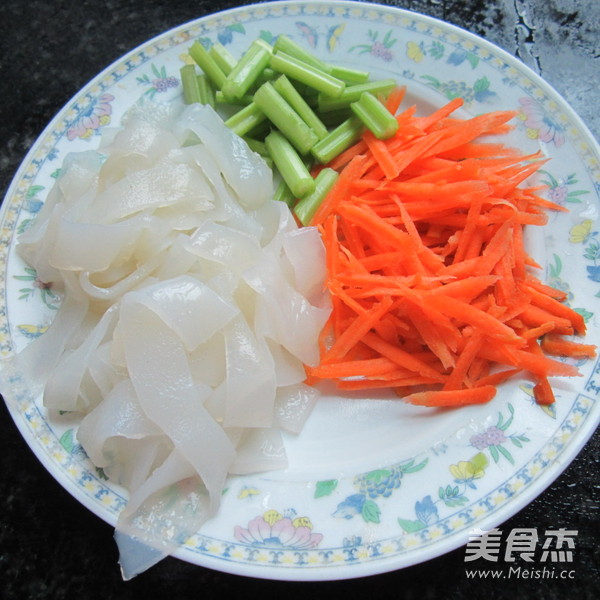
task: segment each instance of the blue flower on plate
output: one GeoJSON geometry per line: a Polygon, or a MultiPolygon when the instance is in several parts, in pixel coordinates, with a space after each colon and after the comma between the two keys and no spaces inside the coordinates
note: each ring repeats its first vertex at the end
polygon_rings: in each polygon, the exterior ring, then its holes
{"type": "Polygon", "coordinates": [[[217,37],[218,41],[223,45],[230,44],[233,40],[233,33],[245,34],[246,33],[245,29],[243,25],[238,23],[239,24],[235,24],[229,25],[222,29],[217,33],[217,37]]]}
{"type": "Polygon", "coordinates": [[[438,511],[430,495],[426,495],[422,501],[417,501],[415,504],[415,512],[418,520],[426,524],[434,522],[438,520],[438,511]]]}
{"type": "Polygon", "coordinates": [[[595,282],[600,282],[600,266],[588,266],[586,267],[588,274],[588,278],[595,282]]]}
{"type": "Polygon", "coordinates": [[[333,513],[333,517],[340,518],[350,519],[356,515],[361,514],[366,498],[364,494],[352,494],[338,504],[336,511],[333,513]]]}

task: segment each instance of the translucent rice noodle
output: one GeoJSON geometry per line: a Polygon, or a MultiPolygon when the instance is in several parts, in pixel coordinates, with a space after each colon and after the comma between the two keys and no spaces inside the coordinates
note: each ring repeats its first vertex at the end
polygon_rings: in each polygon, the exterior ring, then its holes
{"type": "Polygon", "coordinates": [[[318,335],[331,310],[323,288],[324,252],[317,230],[298,228],[286,205],[272,201],[273,176],[263,160],[227,129],[211,107],[196,105],[166,110],[135,108],[120,130],[111,131],[98,150],[69,156],[35,223],[21,235],[18,252],[43,280],[62,288],[64,299],[51,327],[13,359],[26,380],[42,389],[46,408],[81,414],[78,438],[91,460],[131,495],[118,520],[116,536],[124,578],[130,578],[170,553],[217,511],[227,474],[241,474],[286,467],[282,430],[298,434],[316,400],[317,392],[304,384],[304,365],[318,360],[318,335]]]}

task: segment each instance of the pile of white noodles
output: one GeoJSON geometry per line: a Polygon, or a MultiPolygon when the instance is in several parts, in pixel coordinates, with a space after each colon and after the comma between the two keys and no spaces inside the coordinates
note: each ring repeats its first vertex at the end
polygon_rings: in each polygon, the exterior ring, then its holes
{"type": "Polygon", "coordinates": [[[82,414],[77,437],[94,464],[130,492],[129,504],[119,517],[117,532],[124,577],[129,578],[171,552],[216,512],[227,475],[281,468],[287,464],[281,429],[298,433],[316,399],[316,391],[304,384],[304,365],[318,362],[318,335],[331,310],[323,290],[324,250],[317,230],[297,227],[286,205],[273,201],[272,173],[263,160],[227,129],[211,107],[196,105],[165,110],[132,109],[124,126],[106,136],[99,150],[70,155],[34,224],[20,238],[18,252],[42,280],[63,288],[64,299],[52,326],[17,357],[26,379],[43,386],[46,408],[82,414]]]}

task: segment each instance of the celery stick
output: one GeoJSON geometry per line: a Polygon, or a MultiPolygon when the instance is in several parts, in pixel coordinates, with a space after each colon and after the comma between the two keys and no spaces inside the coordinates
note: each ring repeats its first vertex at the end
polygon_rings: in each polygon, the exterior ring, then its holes
{"type": "Polygon", "coordinates": [[[318,114],[322,122],[330,129],[334,128],[341,124],[344,121],[353,116],[353,113],[349,106],[342,108],[338,109],[321,113],[318,114]]]}
{"type": "Polygon", "coordinates": [[[395,79],[384,79],[386,80],[373,81],[347,86],[342,93],[336,98],[329,97],[323,94],[319,96],[319,111],[324,112],[334,110],[341,108],[349,107],[350,103],[358,101],[364,92],[370,92],[376,95],[380,94],[387,96],[397,85],[395,79]]]}
{"type": "Polygon", "coordinates": [[[270,132],[273,128],[269,120],[266,117],[265,119],[253,127],[246,135],[254,139],[264,139],[270,132]]]}
{"type": "Polygon", "coordinates": [[[245,94],[240,98],[233,101],[226,97],[220,89],[215,92],[215,102],[218,104],[228,104],[236,106],[246,106],[253,102],[253,96],[250,94],[245,94]]]}
{"type": "Polygon", "coordinates": [[[281,51],[325,72],[330,72],[331,66],[318,58],[309,51],[303,48],[291,39],[282,33],[277,38],[273,46],[274,50],[277,52],[281,51]]]}
{"type": "Polygon", "coordinates": [[[203,104],[207,104],[215,108],[215,94],[211,84],[208,78],[205,74],[198,74],[197,79],[198,86],[200,93],[200,102],[203,104]]]}
{"type": "Polygon", "coordinates": [[[328,128],[323,124],[319,118],[285,75],[282,75],[273,82],[273,86],[298,114],[303,120],[315,133],[320,140],[328,134],[328,128]]]}
{"type": "Polygon", "coordinates": [[[220,89],[225,82],[226,76],[208,52],[200,42],[195,41],[189,49],[189,54],[207,76],[217,89],[220,89]]]}
{"type": "Polygon", "coordinates": [[[398,129],[398,122],[382,103],[374,96],[368,92],[364,92],[359,101],[351,103],[351,108],[354,113],[371,132],[379,139],[387,139],[393,136],[398,129]]]}
{"type": "Polygon", "coordinates": [[[297,198],[301,198],[311,193],[315,187],[315,182],[306,167],[303,161],[289,141],[281,132],[274,130],[265,139],[265,143],[269,154],[283,179],[289,187],[293,195],[297,198]]]}
{"type": "Polygon", "coordinates": [[[256,40],[250,46],[232,70],[227,76],[221,88],[224,96],[232,101],[238,100],[248,91],[269,63],[271,52],[265,47],[266,43],[261,40],[256,40]]]}
{"type": "Polygon", "coordinates": [[[252,151],[257,153],[264,157],[268,157],[269,155],[265,143],[250,137],[246,136],[242,139],[244,139],[252,151]]]}
{"type": "Polygon", "coordinates": [[[184,65],[180,70],[180,77],[183,89],[184,103],[189,104],[201,102],[201,94],[197,78],[196,67],[190,64],[188,65],[184,65]]]}
{"type": "Polygon", "coordinates": [[[363,132],[364,128],[360,120],[354,116],[345,121],[332,131],[323,139],[313,146],[311,153],[320,163],[324,164],[328,162],[345,150],[358,140],[363,132]]]}
{"type": "Polygon", "coordinates": [[[283,179],[278,186],[275,192],[273,199],[277,201],[281,201],[288,205],[288,207],[292,208],[296,202],[296,198],[287,184],[283,179]]]}
{"type": "Polygon", "coordinates": [[[303,198],[295,205],[294,212],[303,225],[308,225],[320,205],[338,179],[338,174],[335,170],[328,168],[323,168],[315,178],[315,188],[313,192],[303,198]]]}
{"type": "Polygon", "coordinates": [[[273,46],[266,41],[265,39],[261,38],[257,38],[251,43],[259,47],[261,47],[270,53],[274,52],[273,51],[273,46]]]}
{"type": "Polygon", "coordinates": [[[293,84],[305,101],[313,110],[318,109],[318,104],[319,92],[313,88],[311,88],[298,82],[294,82],[293,84]]]}
{"type": "Polygon", "coordinates": [[[259,154],[268,166],[269,168],[273,169],[274,164],[272,159],[268,152],[267,148],[265,143],[256,139],[245,136],[243,138],[246,142],[251,150],[259,154]]]}
{"type": "Polygon", "coordinates": [[[317,136],[295,111],[277,91],[270,82],[266,82],[254,93],[254,103],[266,114],[269,119],[288,139],[293,146],[302,154],[306,154],[318,140],[317,136]]]}
{"type": "Polygon", "coordinates": [[[212,45],[209,51],[209,55],[213,58],[214,61],[226,76],[230,73],[236,65],[237,61],[236,59],[221,43],[217,42],[212,45]]]}
{"type": "Polygon", "coordinates": [[[257,79],[256,82],[257,85],[261,85],[266,82],[274,80],[278,75],[274,70],[269,67],[266,67],[257,79]]]}
{"type": "Polygon", "coordinates": [[[231,116],[224,122],[226,126],[230,128],[233,132],[242,137],[267,118],[265,114],[256,103],[252,102],[231,116]]]}
{"type": "Polygon", "coordinates": [[[331,65],[329,73],[333,76],[344,81],[348,84],[356,84],[368,82],[370,76],[369,72],[336,65],[331,65]]]}
{"type": "Polygon", "coordinates": [[[284,74],[291,78],[317,90],[328,96],[335,97],[339,97],[345,89],[346,85],[343,81],[332,76],[328,73],[285,53],[278,51],[271,56],[270,64],[274,70],[284,74]]]}

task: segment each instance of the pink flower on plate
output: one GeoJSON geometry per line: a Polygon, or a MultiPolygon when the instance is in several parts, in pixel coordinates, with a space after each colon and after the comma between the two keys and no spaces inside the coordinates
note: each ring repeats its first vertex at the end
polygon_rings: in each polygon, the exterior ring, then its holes
{"type": "Polygon", "coordinates": [[[312,533],[312,524],[307,517],[294,518],[286,517],[274,510],[269,510],[261,516],[257,516],[248,523],[247,528],[236,526],[234,530],[234,536],[238,541],[255,546],[297,549],[309,549],[317,547],[322,540],[323,535],[318,533],[312,533]]]}
{"type": "Polygon", "coordinates": [[[518,116],[522,120],[525,127],[527,136],[532,139],[538,139],[545,143],[553,143],[557,147],[563,146],[565,140],[565,136],[563,128],[548,116],[540,105],[535,101],[527,96],[519,99],[521,106],[521,110],[518,116]]]}
{"type": "Polygon", "coordinates": [[[112,107],[110,103],[115,99],[111,94],[106,93],[93,99],[89,106],[81,112],[67,132],[67,139],[72,140],[77,138],[86,139],[90,137],[101,127],[110,123],[110,116],[112,113],[112,107]]]}

